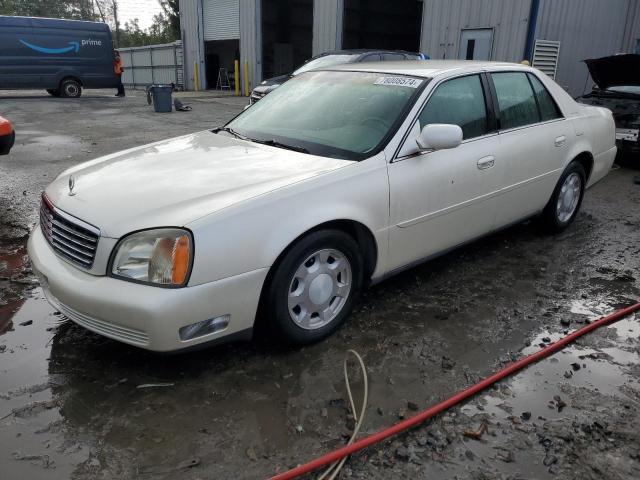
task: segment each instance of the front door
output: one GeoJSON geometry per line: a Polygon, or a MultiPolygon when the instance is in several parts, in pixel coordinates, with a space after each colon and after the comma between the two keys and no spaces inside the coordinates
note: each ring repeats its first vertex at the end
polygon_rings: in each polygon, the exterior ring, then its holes
{"type": "Polygon", "coordinates": [[[501,185],[503,174],[503,161],[499,154],[497,134],[489,114],[485,84],[480,75],[474,74],[447,80],[436,87],[418,118],[419,125],[413,129],[406,142],[415,142],[415,134],[426,125],[434,123],[457,124],[463,129],[463,143],[454,149],[417,153],[395,159],[388,167],[390,187],[390,251],[388,267],[390,271],[458,245],[490,231],[494,224],[496,212],[495,194],[501,185]]]}

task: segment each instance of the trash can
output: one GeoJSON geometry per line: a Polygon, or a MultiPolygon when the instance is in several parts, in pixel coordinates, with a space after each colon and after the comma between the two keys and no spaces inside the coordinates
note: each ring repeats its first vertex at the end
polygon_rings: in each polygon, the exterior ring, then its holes
{"type": "Polygon", "coordinates": [[[172,85],[151,85],[148,89],[148,94],[153,98],[153,104],[155,112],[172,112],[172,92],[173,88],[172,85]]]}

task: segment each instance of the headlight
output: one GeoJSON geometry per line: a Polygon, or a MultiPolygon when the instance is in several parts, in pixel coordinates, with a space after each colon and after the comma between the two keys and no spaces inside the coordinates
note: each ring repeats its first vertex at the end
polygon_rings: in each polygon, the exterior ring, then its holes
{"type": "Polygon", "coordinates": [[[174,228],[165,228],[138,232],[123,238],[116,246],[110,269],[111,275],[122,279],[161,286],[176,287],[183,286],[187,283],[190,272],[193,255],[193,241],[190,233],[186,230],[174,228]]]}

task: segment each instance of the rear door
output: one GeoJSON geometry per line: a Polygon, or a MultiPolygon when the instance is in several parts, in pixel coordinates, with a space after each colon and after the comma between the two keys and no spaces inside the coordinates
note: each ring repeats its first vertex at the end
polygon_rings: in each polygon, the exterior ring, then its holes
{"type": "Polygon", "coordinates": [[[507,72],[493,72],[490,76],[495,99],[495,109],[498,119],[501,150],[500,154],[505,163],[505,183],[503,192],[500,197],[500,202],[496,225],[500,227],[515,222],[542,210],[549,199],[558,180],[570,137],[571,125],[562,116],[554,100],[540,81],[533,74],[522,71],[511,71],[507,72]]]}
{"type": "Polygon", "coordinates": [[[502,185],[503,164],[499,154],[498,138],[488,94],[488,84],[483,74],[472,74],[445,80],[436,86],[418,117],[397,156],[388,168],[390,187],[390,214],[391,218],[389,268],[391,270],[440,252],[491,231],[496,215],[496,193],[502,185]],[[417,152],[402,156],[402,152],[415,147],[415,137],[424,126],[435,123],[459,124],[463,131],[463,143],[456,148],[447,150],[417,152]]]}

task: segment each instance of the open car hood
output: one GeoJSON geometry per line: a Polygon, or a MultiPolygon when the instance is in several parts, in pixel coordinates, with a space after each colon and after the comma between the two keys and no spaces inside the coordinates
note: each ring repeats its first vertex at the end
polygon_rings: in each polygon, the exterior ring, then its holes
{"type": "Polygon", "coordinates": [[[600,89],[606,89],[613,86],[640,86],[640,55],[636,54],[624,54],[592,59],[584,60],[587,65],[592,78],[600,89]]]}

